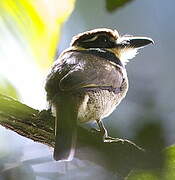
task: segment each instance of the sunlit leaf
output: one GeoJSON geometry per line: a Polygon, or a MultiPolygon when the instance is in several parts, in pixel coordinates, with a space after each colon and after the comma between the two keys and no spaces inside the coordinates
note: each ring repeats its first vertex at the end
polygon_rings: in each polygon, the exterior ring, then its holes
{"type": "Polygon", "coordinates": [[[15,88],[6,78],[2,77],[2,75],[0,75],[0,93],[5,95],[10,96],[16,99],[20,98],[19,97],[18,93],[15,88]]]}
{"type": "Polygon", "coordinates": [[[55,57],[56,51],[60,37],[61,28],[63,24],[67,19],[71,13],[74,7],[75,0],[50,0],[1,0],[0,3],[0,73],[9,79],[17,88],[21,98],[26,103],[31,106],[38,107],[45,107],[45,103],[44,82],[46,74],[55,57]]]}
{"type": "Polygon", "coordinates": [[[166,149],[164,152],[166,155],[166,167],[164,171],[164,180],[174,180],[175,178],[175,145],[171,146],[167,148],[166,149]]]}
{"type": "Polygon", "coordinates": [[[55,54],[56,49],[59,38],[60,29],[65,21],[73,10],[75,0],[54,0],[50,1],[44,0],[1,0],[0,5],[0,18],[1,22],[0,26],[6,26],[11,32],[15,37],[23,43],[25,44],[20,44],[32,53],[40,66],[46,69],[51,63],[55,54]]]}
{"type": "Polygon", "coordinates": [[[134,0],[106,0],[106,9],[110,12],[112,12],[126,4],[134,0]]]}
{"type": "Polygon", "coordinates": [[[155,172],[147,171],[134,171],[130,173],[130,175],[125,179],[128,180],[159,180],[159,179],[156,174],[155,172]]]}

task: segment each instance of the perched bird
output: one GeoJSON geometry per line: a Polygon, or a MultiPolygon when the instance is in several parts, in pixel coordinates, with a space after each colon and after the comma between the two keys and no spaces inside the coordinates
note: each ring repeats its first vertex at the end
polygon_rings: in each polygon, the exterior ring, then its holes
{"type": "Polygon", "coordinates": [[[75,151],[77,132],[77,124],[93,121],[96,122],[102,135],[104,141],[111,140],[108,136],[107,131],[102,123],[102,119],[110,115],[125,96],[128,90],[128,82],[127,73],[125,67],[126,63],[137,54],[137,50],[153,42],[152,38],[128,36],[129,35],[120,36],[117,31],[105,28],[100,28],[81,33],[73,37],[69,48],[64,51],[59,57],[53,66],[47,78],[45,87],[47,94],[47,98],[52,108],[56,110],[56,120],[55,127],[56,135],[54,153],[54,159],[61,161],[69,161],[73,159],[75,151]]]}

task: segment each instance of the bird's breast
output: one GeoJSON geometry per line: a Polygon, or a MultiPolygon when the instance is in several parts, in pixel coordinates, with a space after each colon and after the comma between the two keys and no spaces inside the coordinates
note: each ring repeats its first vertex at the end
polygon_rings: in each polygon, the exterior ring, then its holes
{"type": "Polygon", "coordinates": [[[97,121],[102,119],[110,115],[114,110],[118,104],[119,104],[126,94],[127,89],[125,86],[125,89],[121,89],[121,92],[118,92],[118,93],[107,90],[97,89],[99,90],[92,90],[84,91],[81,95],[81,99],[82,99],[81,103],[79,107],[78,114],[78,122],[82,122],[97,121]]]}

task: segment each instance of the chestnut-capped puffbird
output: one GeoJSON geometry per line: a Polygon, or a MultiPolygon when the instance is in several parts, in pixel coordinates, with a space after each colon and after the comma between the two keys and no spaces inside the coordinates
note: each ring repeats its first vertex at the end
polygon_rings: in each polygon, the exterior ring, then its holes
{"type": "Polygon", "coordinates": [[[138,49],[154,42],[151,38],[146,37],[123,35],[125,36],[120,36],[117,30],[113,30],[105,28],[100,28],[81,33],[73,37],[69,48],[62,52],[61,54],[55,62],[47,78],[45,87],[47,94],[47,99],[52,108],[52,110],[56,112],[55,133],[56,133],[54,153],[54,159],[61,161],[69,161],[73,159],[75,153],[77,134],[77,126],[79,123],[96,122],[102,135],[103,142],[111,140],[103,123],[102,119],[110,115],[125,96],[128,90],[128,81],[126,69],[125,67],[129,59],[134,58],[137,53],[138,49]]]}

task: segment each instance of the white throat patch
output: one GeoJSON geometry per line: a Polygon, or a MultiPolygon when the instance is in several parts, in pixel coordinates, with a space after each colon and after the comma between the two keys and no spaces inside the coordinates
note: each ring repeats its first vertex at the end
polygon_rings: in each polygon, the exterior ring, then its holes
{"type": "Polygon", "coordinates": [[[123,62],[125,66],[129,60],[130,59],[134,58],[138,53],[138,48],[122,48],[118,50],[119,54],[118,52],[119,57],[122,62],[122,64],[123,62]]]}

